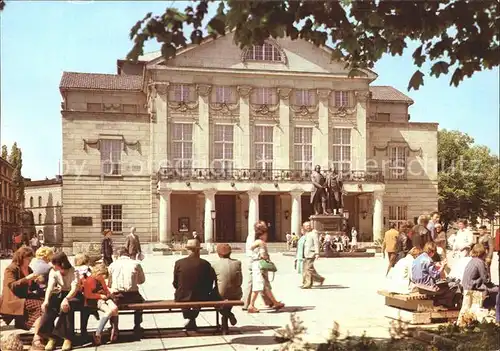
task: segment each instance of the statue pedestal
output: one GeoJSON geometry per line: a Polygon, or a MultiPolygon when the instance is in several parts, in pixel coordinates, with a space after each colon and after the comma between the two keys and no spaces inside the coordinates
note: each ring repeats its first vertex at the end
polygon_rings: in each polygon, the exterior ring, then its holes
{"type": "Polygon", "coordinates": [[[343,233],[343,228],[347,225],[347,221],[342,215],[338,214],[335,215],[331,214],[329,215],[310,215],[310,221],[313,229],[317,230],[320,234],[327,232],[332,235],[338,235],[343,233]]]}

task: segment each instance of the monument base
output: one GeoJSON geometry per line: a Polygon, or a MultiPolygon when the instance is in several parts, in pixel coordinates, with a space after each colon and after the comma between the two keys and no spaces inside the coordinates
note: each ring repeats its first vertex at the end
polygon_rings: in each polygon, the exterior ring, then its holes
{"type": "Polygon", "coordinates": [[[324,233],[328,233],[331,235],[339,235],[344,233],[347,227],[347,221],[342,214],[329,214],[327,215],[310,215],[310,221],[313,229],[317,230],[320,234],[324,233]]]}

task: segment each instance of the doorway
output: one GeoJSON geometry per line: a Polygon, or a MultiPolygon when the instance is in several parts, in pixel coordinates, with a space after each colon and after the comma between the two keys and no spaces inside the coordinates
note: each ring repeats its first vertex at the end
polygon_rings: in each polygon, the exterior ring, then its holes
{"type": "Polygon", "coordinates": [[[215,208],[216,212],[215,231],[215,242],[235,242],[236,226],[236,195],[215,195],[215,208]]]}
{"type": "Polygon", "coordinates": [[[259,219],[265,221],[268,225],[268,241],[273,243],[276,239],[276,195],[259,195],[259,219]]]}

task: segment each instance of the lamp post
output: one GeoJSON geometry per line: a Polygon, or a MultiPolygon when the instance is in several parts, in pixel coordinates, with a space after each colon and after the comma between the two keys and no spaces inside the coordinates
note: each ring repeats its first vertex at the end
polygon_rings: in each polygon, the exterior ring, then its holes
{"type": "Polygon", "coordinates": [[[216,214],[216,210],[211,210],[212,228],[212,236],[213,242],[217,242],[215,226],[216,214]]]}

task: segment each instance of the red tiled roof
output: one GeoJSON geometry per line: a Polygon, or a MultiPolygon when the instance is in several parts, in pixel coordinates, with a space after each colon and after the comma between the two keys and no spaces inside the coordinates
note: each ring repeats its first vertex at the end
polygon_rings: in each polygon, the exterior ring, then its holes
{"type": "Polygon", "coordinates": [[[111,90],[120,90],[137,91],[142,89],[143,80],[142,76],[122,75],[86,73],[68,72],[63,72],[60,84],[60,89],[88,89],[111,90]]]}
{"type": "Polygon", "coordinates": [[[384,101],[391,102],[404,102],[408,104],[412,104],[415,102],[411,98],[407,96],[398,90],[390,86],[370,86],[370,91],[372,94],[372,100],[384,101]]]}

